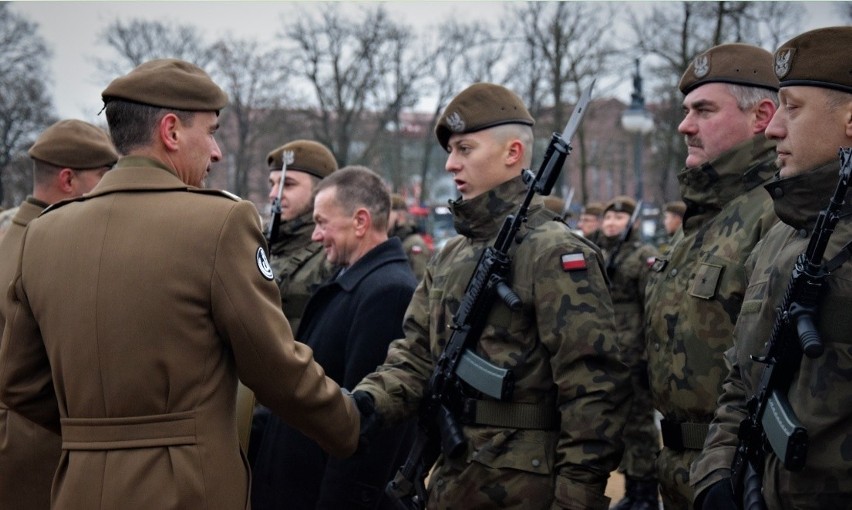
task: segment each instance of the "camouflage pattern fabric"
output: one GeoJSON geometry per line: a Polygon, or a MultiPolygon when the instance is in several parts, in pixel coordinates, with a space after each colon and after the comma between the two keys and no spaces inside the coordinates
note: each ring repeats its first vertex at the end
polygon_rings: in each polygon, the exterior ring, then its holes
{"type": "MultiPolygon", "coordinates": [[[[615,468],[622,455],[621,435],[629,403],[629,370],[618,359],[612,309],[599,251],[546,213],[541,198],[533,198],[528,221],[522,228],[512,254],[511,285],[523,302],[522,310],[513,312],[501,302],[494,306],[477,346],[477,353],[494,364],[513,370],[516,379],[513,401],[534,404],[555,400],[561,415],[559,430],[511,429],[479,425],[463,426],[468,443],[467,453],[455,462],[440,457],[430,480],[429,509],[492,509],[607,508],[610,499],[603,495],[609,473],[615,468]],[[582,267],[566,271],[563,255],[574,255],[582,267]]],[[[379,414],[390,424],[415,415],[434,365],[451,334],[449,326],[481,251],[493,243],[503,219],[517,209],[526,191],[519,176],[471,200],[451,203],[458,235],[433,257],[403,319],[406,337],[391,344],[385,364],[355,387],[373,394],[379,414]]]]}
{"type": "MultiPolygon", "coordinates": [[[[806,465],[801,472],[786,471],[773,453],[768,453],[763,474],[763,494],[769,509],[821,509],[849,508],[852,497],[852,354],[852,263],[847,262],[829,276],[816,324],[825,346],[825,353],[817,359],[804,358],[788,392],[788,398],[796,415],[807,428],[809,443],[806,465]]],[[[697,494],[730,473],[729,469],[737,442],[737,429],[745,414],[745,402],[755,392],[763,366],[750,360],[750,355],[764,354],[774,320],[775,308],[782,301],[795,260],[806,249],[818,211],[826,206],[836,186],[839,164],[835,161],[812,172],[781,180],[766,186],[775,199],[775,210],[782,222],[773,227],[746,263],[750,276],[741,313],[734,332],[734,347],[725,354],[731,368],[704,450],[692,464],[691,477],[697,494]]],[[[834,257],[843,245],[852,240],[852,208],[847,194],[845,209],[825,252],[825,261],[834,257]]]]}
{"type": "MultiPolygon", "coordinates": [[[[631,369],[632,387],[634,396],[624,433],[624,456],[619,469],[632,478],[648,481],[656,478],[655,463],[660,447],[659,433],[654,418],[654,409],[649,391],[644,331],[643,307],[650,264],[654,261],[657,251],[652,245],[642,242],[638,231],[633,230],[621,247],[614,261],[616,268],[610,283],[610,290],[615,312],[615,321],[619,348],[623,362],[631,369]]],[[[607,262],[618,242],[618,237],[608,237],[601,235],[599,242],[604,258],[607,262]]]]}
{"type": "Polygon", "coordinates": [[[330,278],[334,272],[333,266],[327,261],[321,244],[310,240],[314,227],[311,211],[280,225],[277,241],[270,249],[270,263],[281,293],[282,307],[294,333],[297,332],[303,312],[308,300],[318,286],[330,278]]]}
{"type": "Polygon", "coordinates": [[[396,227],[390,235],[398,237],[402,242],[402,247],[408,258],[410,266],[418,281],[422,279],[425,272],[427,263],[431,257],[432,253],[423,237],[417,232],[416,227],[412,224],[404,224],[396,227]]]}
{"type": "MultiPolygon", "coordinates": [[[[687,210],[682,228],[674,236],[671,250],[656,261],[651,270],[646,295],[645,319],[651,393],[654,406],[669,421],[707,424],[711,421],[727,370],[722,355],[732,344],[732,332],[741,305],[747,282],[742,264],[757,243],[777,220],[769,197],[759,184],[770,180],[774,172],[775,144],[761,134],[699,167],[684,169],[678,176],[687,210]]],[[[658,458],[657,467],[663,501],[667,508],[688,508],[692,499],[692,491],[689,485],[689,465],[697,451],[672,449],[664,446],[658,458]]]]}

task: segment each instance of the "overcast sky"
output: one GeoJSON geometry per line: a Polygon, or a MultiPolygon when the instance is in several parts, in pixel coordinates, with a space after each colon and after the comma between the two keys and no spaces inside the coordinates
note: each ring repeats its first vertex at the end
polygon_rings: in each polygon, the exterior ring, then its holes
{"type": "MultiPolygon", "coordinates": [[[[108,82],[96,68],[94,59],[111,55],[104,44],[98,42],[98,36],[108,24],[117,19],[129,20],[136,18],[197,25],[209,42],[229,32],[235,36],[271,41],[287,22],[287,18],[317,7],[316,3],[306,2],[75,2],[13,2],[12,9],[40,25],[40,35],[45,38],[53,52],[51,64],[53,100],[61,118],[80,118],[94,123],[101,107],[100,94],[108,82]]],[[[390,13],[406,22],[426,29],[452,16],[468,19],[496,18],[504,10],[505,2],[456,2],[392,1],[385,4],[390,13]]],[[[805,2],[808,13],[804,29],[837,24],[837,15],[832,2],[805,2]]],[[[647,6],[648,2],[629,2],[635,7],[647,6]]],[[[629,88],[625,88],[625,100],[629,99],[629,88]]]]}

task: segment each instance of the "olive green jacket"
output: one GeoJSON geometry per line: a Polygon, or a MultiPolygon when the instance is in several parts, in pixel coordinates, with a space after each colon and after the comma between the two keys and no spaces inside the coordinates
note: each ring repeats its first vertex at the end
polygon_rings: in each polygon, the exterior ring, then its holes
{"type": "MultiPolygon", "coordinates": [[[[516,380],[512,402],[546,407],[553,401],[561,416],[554,430],[517,429],[482,425],[464,426],[469,448],[459,461],[441,458],[431,478],[428,508],[490,507],[531,510],[553,508],[608,508],[604,490],[608,475],[618,464],[622,451],[620,436],[628,409],[630,389],[628,368],[618,360],[612,309],[599,250],[547,214],[542,200],[536,196],[512,252],[510,285],[524,303],[521,311],[513,311],[500,301],[494,306],[475,350],[493,364],[513,370],[516,380]],[[565,261],[579,261],[579,267],[565,261]]],[[[449,326],[482,250],[493,243],[505,216],[516,211],[526,190],[519,176],[471,200],[451,203],[458,234],[432,258],[404,318],[405,337],[391,344],[385,364],[356,387],[373,394],[379,414],[392,423],[415,415],[435,364],[452,332],[449,326]]]]}
{"type": "MultiPolygon", "coordinates": [[[[697,494],[728,474],[737,442],[737,430],[746,413],[746,402],[757,389],[763,366],[750,358],[764,354],[774,321],[777,307],[783,299],[796,258],[806,250],[818,212],[826,206],[836,187],[839,164],[834,162],[814,171],[774,182],[766,186],[774,200],[775,210],[781,221],[773,227],[746,262],[749,283],[734,333],[734,347],[725,353],[730,368],[704,450],[692,465],[691,478],[697,494]]],[[[810,509],[847,508],[852,498],[852,354],[852,263],[848,261],[830,275],[820,303],[816,325],[825,346],[825,354],[815,359],[804,357],[787,394],[795,414],[807,429],[809,442],[806,465],[802,471],[791,472],[783,468],[774,453],[768,453],[763,472],[763,492],[769,509],[810,509]]],[[[852,209],[848,193],[844,210],[825,251],[824,261],[833,258],[847,242],[852,241],[852,209]]]]}

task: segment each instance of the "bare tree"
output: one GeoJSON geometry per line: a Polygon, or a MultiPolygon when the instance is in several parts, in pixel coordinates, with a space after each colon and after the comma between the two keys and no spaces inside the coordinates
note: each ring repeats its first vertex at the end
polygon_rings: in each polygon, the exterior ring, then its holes
{"type": "Polygon", "coordinates": [[[297,21],[294,27],[286,31],[285,38],[295,45],[294,73],[308,83],[313,92],[313,103],[306,109],[313,123],[314,137],[332,150],[341,166],[351,162],[366,163],[374,156],[379,141],[388,123],[397,121],[402,108],[413,105],[416,101],[414,84],[422,75],[422,58],[415,55],[409,28],[390,21],[383,5],[363,11],[361,21],[342,16],[340,4],[331,3],[324,6],[318,18],[306,16],[297,21]]]}
{"type": "Polygon", "coordinates": [[[761,46],[771,51],[782,41],[798,32],[803,6],[790,2],[680,2],[675,9],[673,4],[656,5],[649,16],[643,18],[633,14],[630,24],[635,36],[635,46],[640,54],[652,56],[649,60],[650,75],[648,81],[656,101],[654,110],[658,127],[652,135],[655,156],[650,168],[659,173],[662,194],[661,201],[672,200],[679,196],[675,178],[676,172],[682,168],[687,151],[677,127],[682,118],[682,96],[677,88],[681,76],[696,55],[715,45],[734,42],[743,42],[761,46]]]}
{"type": "Polygon", "coordinates": [[[497,27],[480,22],[462,23],[451,17],[431,31],[434,35],[431,41],[421,43],[425,47],[436,48],[429,57],[426,69],[427,78],[423,86],[429,88],[432,107],[426,125],[429,129],[422,140],[422,152],[420,170],[420,178],[422,193],[420,199],[424,204],[429,201],[432,166],[432,158],[436,151],[441,151],[431,131],[441,113],[452,97],[468,85],[477,82],[491,82],[496,80],[494,75],[506,45],[506,38],[497,35],[497,27]]]}
{"type": "Polygon", "coordinates": [[[206,45],[198,29],[190,25],[180,25],[166,22],[132,19],[125,22],[117,20],[108,25],[101,35],[106,45],[115,51],[116,57],[110,60],[98,59],[98,67],[111,78],[125,73],[146,61],[157,58],[177,58],[191,62],[205,69],[213,58],[210,47],[206,45]]]}
{"type": "MultiPolygon", "coordinates": [[[[284,104],[288,88],[285,82],[288,66],[281,58],[282,52],[276,48],[264,49],[258,41],[232,38],[228,36],[216,42],[212,47],[213,60],[211,75],[229,94],[229,104],[222,114],[222,143],[228,178],[227,188],[241,196],[248,196],[260,190],[252,188],[252,169],[256,168],[271,147],[259,146],[263,140],[268,144],[269,117],[284,104]]],[[[261,164],[260,171],[265,171],[266,167],[261,164]]],[[[279,140],[273,143],[280,144],[284,142],[279,140]]]]}
{"type": "Polygon", "coordinates": [[[38,33],[38,25],[12,12],[8,3],[0,3],[0,203],[4,203],[3,177],[7,168],[15,159],[24,155],[24,151],[32,144],[38,133],[56,120],[52,113],[52,102],[46,87],[49,76],[46,64],[51,55],[43,39],[38,33]]]}
{"type": "MultiPolygon", "coordinates": [[[[533,115],[548,132],[563,130],[569,114],[568,105],[576,101],[583,89],[594,79],[602,75],[618,54],[612,38],[600,36],[606,31],[610,19],[614,16],[611,5],[604,4],[553,2],[528,2],[513,8],[511,19],[522,27],[520,37],[516,42],[518,61],[511,68],[511,77],[519,77],[519,86],[533,115]],[[517,73],[517,68],[526,69],[529,74],[525,76],[517,73]],[[549,110],[546,116],[544,104],[549,110]]],[[[590,163],[585,134],[582,128],[578,135],[578,160],[570,158],[579,167],[581,194],[582,199],[588,198],[587,179],[587,169],[590,163]]],[[[564,182],[565,174],[560,176],[560,182],[564,182]]]]}

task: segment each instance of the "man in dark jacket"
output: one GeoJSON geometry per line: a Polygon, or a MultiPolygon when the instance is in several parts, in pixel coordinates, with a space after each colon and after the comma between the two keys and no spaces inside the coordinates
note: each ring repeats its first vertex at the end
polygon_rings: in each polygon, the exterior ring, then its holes
{"type": "MultiPolygon", "coordinates": [[[[398,238],[387,239],[390,198],[380,178],[365,167],[349,167],[329,175],[318,185],[314,207],[315,227],[312,238],[323,245],[327,259],[333,265],[342,267],[334,279],[319,287],[306,306],[297,337],[313,349],[315,357],[330,376],[343,387],[351,388],[384,361],[390,341],[403,336],[402,319],[417,283],[398,238]]],[[[314,442],[273,416],[263,432],[254,466],[252,505],[255,509],[279,508],[298,509],[370,509],[390,507],[383,495],[384,488],[410,449],[411,427],[407,423],[395,428],[347,461],[330,460],[314,442]]]]}

